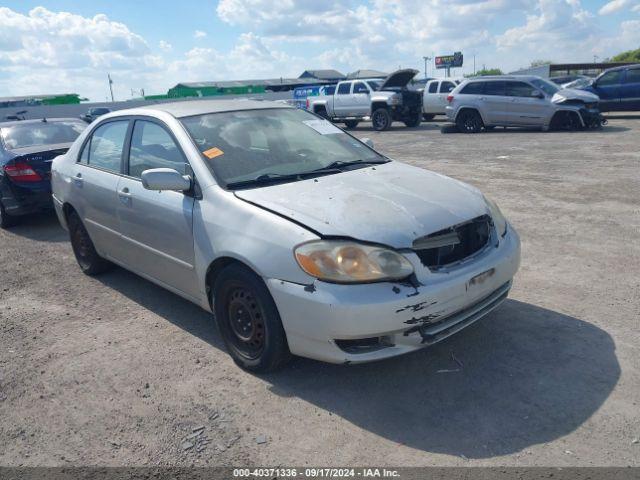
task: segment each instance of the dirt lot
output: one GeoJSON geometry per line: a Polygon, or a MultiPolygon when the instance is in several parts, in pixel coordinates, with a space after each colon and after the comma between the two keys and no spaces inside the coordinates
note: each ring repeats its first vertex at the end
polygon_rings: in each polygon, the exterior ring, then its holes
{"type": "Polygon", "coordinates": [[[380,151],[396,159],[446,174],[473,184],[495,199],[522,235],[523,259],[510,300],[484,320],[433,348],[386,362],[359,366],[333,366],[299,358],[283,372],[259,378],[238,369],[224,351],[209,314],[121,268],[98,278],[85,277],[77,267],[65,234],[53,216],[42,215],[0,235],[0,465],[372,465],[593,465],[640,466],[640,139],[640,119],[618,116],[601,132],[552,133],[501,131],[478,135],[441,135],[436,121],[412,130],[399,127],[378,134],[365,125],[354,131],[360,137],[371,137],[380,151]],[[186,438],[201,426],[203,433],[186,438]]]}

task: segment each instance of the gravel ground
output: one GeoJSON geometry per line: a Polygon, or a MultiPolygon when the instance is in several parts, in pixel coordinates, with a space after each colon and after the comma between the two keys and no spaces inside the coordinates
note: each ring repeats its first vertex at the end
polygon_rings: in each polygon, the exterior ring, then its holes
{"type": "Polygon", "coordinates": [[[640,118],[617,116],[600,132],[550,133],[499,130],[481,135],[440,134],[438,122],[425,123],[418,129],[397,128],[379,134],[365,124],[354,131],[360,137],[371,137],[379,150],[393,158],[467,181],[494,198],[522,235],[522,265],[509,300],[484,320],[430,349],[381,363],[341,367],[298,358],[283,372],[260,377],[243,372],[228,357],[207,312],[120,268],[98,278],[85,277],[76,266],[66,235],[53,216],[42,215],[0,235],[0,465],[390,465],[640,466],[640,319],[640,118]]]}

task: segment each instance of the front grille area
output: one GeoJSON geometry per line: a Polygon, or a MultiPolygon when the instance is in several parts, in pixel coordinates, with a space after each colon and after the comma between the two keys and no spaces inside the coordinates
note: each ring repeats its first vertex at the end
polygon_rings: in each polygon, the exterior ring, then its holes
{"type": "Polygon", "coordinates": [[[482,250],[487,244],[491,235],[492,222],[490,216],[484,215],[466,222],[434,233],[416,240],[413,245],[413,249],[423,264],[431,270],[436,270],[460,261],[482,250]]]}

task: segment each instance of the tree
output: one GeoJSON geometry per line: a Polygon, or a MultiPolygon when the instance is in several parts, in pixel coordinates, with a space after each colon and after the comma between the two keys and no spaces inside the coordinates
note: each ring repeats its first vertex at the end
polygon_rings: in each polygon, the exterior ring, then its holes
{"type": "Polygon", "coordinates": [[[504,73],[498,68],[483,68],[485,69],[478,70],[475,74],[470,74],[466,76],[468,77],[480,76],[495,75],[501,75],[504,73]]]}
{"type": "Polygon", "coordinates": [[[639,49],[626,51],[612,57],[609,61],[614,62],[636,62],[640,63],[640,47],[639,49]]]}
{"type": "Polygon", "coordinates": [[[533,60],[531,63],[530,68],[546,65],[550,64],[553,62],[550,60],[545,60],[539,59],[537,60],[533,60]]]}

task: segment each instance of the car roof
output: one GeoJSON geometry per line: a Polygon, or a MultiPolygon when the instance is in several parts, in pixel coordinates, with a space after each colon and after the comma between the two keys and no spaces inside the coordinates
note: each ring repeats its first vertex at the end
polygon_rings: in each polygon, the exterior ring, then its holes
{"type": "MultiPolygon", "coordinates": [[[[43,123],[43,118],[38,119],[20,120],[15,120],[0,122],[0,127],[8,127],[18,125],[22,125],[39,124],[43,123]]],[[[52,123],[65,121],[66,122],[71,121],[75,123],[83,123],[82,121],[76,118],[46,118],[46,123],[52,123]]]]}
{"type": "MultiPolygon", "coordinates": [[[[285,104],[271,101],[240,99],[234,99],[230,100],[197,100],[166,103],[150,105],[135,109],[136,111],[145,110],[152,110],[168,113],[177,118],[214,113],[248,110],[270,109],[277,108],[295,108],[285,104]]],[[[119,110],[117,114],[127,114],[131,110],[119,110]]]]}
{"type": "Polygon", "coordinates": [[[497,75],[493,76],[485,76],[471,77],[466,80],[473,82],[477,81],[494,80],[521,80],[528,81],[536,79],[541,79],[541,77],[533,75],[497,75]]]}
{"type": "Polygon", "coordinates": [[[629,64],[631,65],[626,65],[615,67],[610,68],[603,71],[602,73],[605,73],[611,71],[616,71],[628,69],[636,69],[640,68],[640,64],[629,64]]]}

